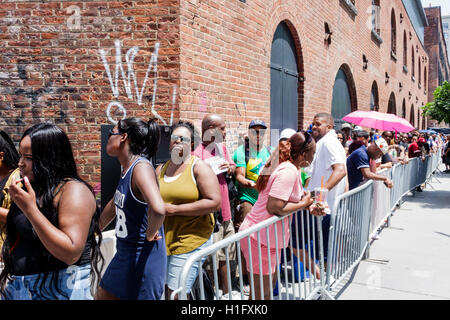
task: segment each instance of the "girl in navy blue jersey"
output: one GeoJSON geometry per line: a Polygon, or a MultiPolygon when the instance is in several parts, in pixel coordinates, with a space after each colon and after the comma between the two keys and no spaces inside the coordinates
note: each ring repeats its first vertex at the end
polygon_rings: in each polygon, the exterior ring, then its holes
{"type": "Polygon", "coordinates": [[[167,258],[164,238],[163,223],[165,216],[165,205],[161,197],[154,169],[149,159],[155,155],[161,134],[155,120],[147,122],[137,118],[129,118],[120,121],[110,132],[106,151],[111,156],[117,157],[122,167],[122,174],[114,196],[105,207],[100,218],[100,226],[103,230],[116,216],[116,253],[104,274],[96,295],[96,299],[119,299],[134,300],[149,299],[153,300],[160,299],[163,293],[167,258]]]}

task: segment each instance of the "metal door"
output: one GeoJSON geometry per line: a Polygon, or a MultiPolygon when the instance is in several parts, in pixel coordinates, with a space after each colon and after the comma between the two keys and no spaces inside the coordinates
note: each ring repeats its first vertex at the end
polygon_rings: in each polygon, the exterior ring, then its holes
{"type": "MultiPolygon", "coordinates": [[[[285,128],[292,128],[297,130],[298,126],[298,80],[299,76],[297,62],[297,57],[293,38],[286,24],[283,22],[278,25],[272,42],[271,57],[271,108],[270,125],[271,129],[279,129],[278,133],[285,128]]],[[[278,140],[278,134],[272,131],[271,140],[271,145],[275,145],[278,140]]]]}
{"type": "Polygon", "coordinates": [[[335,83],[333,88],[332,107],[331,113],[334,119],[335,123],[335,128],[340,129],[343,123],[342,118],[351,112],[351,101],[350,94],[347,77],[344,71],[340,69],[337,74],[335,79],[335,83]]]}

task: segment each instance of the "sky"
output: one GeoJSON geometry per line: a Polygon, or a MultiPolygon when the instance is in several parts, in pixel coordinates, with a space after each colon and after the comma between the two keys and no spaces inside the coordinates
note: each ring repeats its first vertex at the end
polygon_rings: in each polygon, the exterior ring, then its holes
{"type": "Polygon", "coordinates": [[[441,12],[442,16],[450,15],[450,0],[421,0],[423,7],[429,7],[431,3],[431,6],[441,6],[441,12]]]}

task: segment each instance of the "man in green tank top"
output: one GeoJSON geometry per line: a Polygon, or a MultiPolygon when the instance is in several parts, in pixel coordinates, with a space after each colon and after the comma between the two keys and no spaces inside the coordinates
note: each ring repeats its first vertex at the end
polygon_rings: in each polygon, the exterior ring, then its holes
{"type": "Polygon", "coordinates": [[[234,225],[236,232],[237,232],[246,215],[252,208],[258,197],[258,193],[256,189],[256,182],[259,176],[259,173],[270,156],[270,149],[264,145],[264,139],[267,127],[264,121],[260,120],[252,120],[249,125],[248,136],[244,139],[245,143],[237,148],[233,155],[233,160],[236,164],[236,172],[235,176],[238,184],[238,192],[239,204],[234,221],[234,225]]]}

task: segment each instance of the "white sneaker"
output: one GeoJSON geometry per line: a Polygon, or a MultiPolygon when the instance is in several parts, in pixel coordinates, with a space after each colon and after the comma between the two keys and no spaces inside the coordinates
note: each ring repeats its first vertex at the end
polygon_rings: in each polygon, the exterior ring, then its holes
{"type": "Polygon", "coordinates": [[[250,292],[250,285],[244,285],[243,288],[243,292],[242,292],[244,296],[249,296],[250,292]]]}
{"type": "Polygon", "coordinates": [[[235,291],[234,290],[231,294],[231,298],[229,293],[225,294],[220,297],[220,300],[241,300],[241,294],[235,291]]]}

